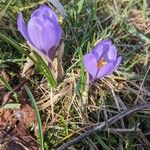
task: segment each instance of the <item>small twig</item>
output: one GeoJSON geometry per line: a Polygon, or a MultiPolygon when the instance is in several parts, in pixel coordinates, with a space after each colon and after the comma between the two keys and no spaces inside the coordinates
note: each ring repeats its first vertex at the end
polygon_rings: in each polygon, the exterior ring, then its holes
{"type": "Polygon", "coordinates": [[[141,131],[137,128],[136,130],[136,127],[128,129],[124,128],[126,129],[119,128],[115,129],[117,128],[108,128],[103,131],[113,132],[111,133],[120,132],[134,132],[141,131]]]}
{"type": "MultiPolygon", "coordinates": [[[[107,127],[105,122],[103,122],[99,124],[98,123],[96,127],[94,127],[91,129],[82,134],[70,141],[64,144],[56,150],[65,150],[69,147],[75,144],[94,133],[98,132],[96,131],[101,131],[107,127]]],[[[127,116],[132,113],[148,107],[150,107],[150,102],[146,102],[148,103],[144,103],[140,105],[138,105],[136,106],[131,109],[128,109],[111,118],[109,119],[108,120],[108,124],[109,126],[113,124],[122,118],[126,116],[127,116]]]]}

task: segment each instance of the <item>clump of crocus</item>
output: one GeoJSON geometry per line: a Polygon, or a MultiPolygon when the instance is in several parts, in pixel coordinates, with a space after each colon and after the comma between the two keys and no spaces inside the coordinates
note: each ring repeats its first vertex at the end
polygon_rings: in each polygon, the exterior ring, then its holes
{"type": "Polygon", "coordinates": [[[114,46],[110,40],[103,40],[99,42],[98,43],[93,50],[89,53],[83,56],[83,60],[85,69],[86,69],[90,76],[90,80],[91,82],[97,79],[104,77],[113,73],[113,71],[117,69],[122,59],[122,57],[117,57],[117,50],[115,46],[114,46]]]}
{"type": "Polygon", "coordinates": [[[19,13],[17,21],[18,29],[26,40],[27,40],[28,44],[33,48],[34,47],[37,51],[41,52],[49,58],[52,59],[54,58],[56,51],[61,39],[61,28],[59,25],[58,18],[55,12],[49,7],[45,5],[43,5],[33,12],[29,21],[26,25],[23,19],[21,11],[20,13],[19,13]]]}

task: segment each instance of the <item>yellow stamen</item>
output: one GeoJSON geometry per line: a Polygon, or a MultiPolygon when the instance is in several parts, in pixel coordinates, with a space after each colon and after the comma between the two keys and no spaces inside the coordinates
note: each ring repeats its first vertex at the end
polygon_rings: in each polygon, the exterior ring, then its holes
{"type": "Polygon", "coordinates": [[[107,63],[107,61],[102,57],[97,63],[97,68],[99,69],[106,65],[107,63]]]}

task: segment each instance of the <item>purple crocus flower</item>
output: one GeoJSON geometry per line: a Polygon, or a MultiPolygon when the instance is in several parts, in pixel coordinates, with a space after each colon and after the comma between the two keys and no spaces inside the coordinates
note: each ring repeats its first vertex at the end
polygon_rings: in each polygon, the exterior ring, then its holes
{"type": "Polygon", "coordinates": [[[114,70],[116,70],[118,67],[122,59],[122,57],[117,57],[117,50],[115,46],[114,46],[110,40],[103,40],[99,42],[91,52],[83,56],[83,61],[85,69],[86,69],[90,76],[90,81],[95,81],[93,80],[99,79],[108,75],[112,74],[114,70]]]}
{"type": "Polygon", "coordinates": [[[43,5],[41,6],[33,12],[29,21],[26,25],[23,19],[21,11],[20,13],[19,13],[17,21],[18,29],[31,47],[33,47],[38,51],[47,56],[48,58],[53,59],[57,48],[60,42],[61,38],[61,27],[60,27],[58,22],[58,18],[55,12],[49,7],[45,5],[43,5]]]}

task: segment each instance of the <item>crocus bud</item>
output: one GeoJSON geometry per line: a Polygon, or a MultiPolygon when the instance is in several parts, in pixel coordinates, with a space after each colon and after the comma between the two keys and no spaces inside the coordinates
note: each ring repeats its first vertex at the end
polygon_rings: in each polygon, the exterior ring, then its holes
{"type": "Polygon", "coordinates": [[[49,7],[45,5],[43,5],[41,6],[33,12],[30,19],[26,25],[23,19],[21,11],[20,13],[19,13],[17,21],[18,29],[27,41],[31,47],[34,47],[37,51],[41,52],[45,55],[51,59],[53,59],[55,55],[56,51],[61,39],[61,32],[62,34],[61,28],[59,25],[58,18],[55,12],[49,7]]]}
{"type": "Polygon", "coordinates": [[[117,69],[122,59],[122,57],[117,57],[117,51],[115,46],[111,44],[113,43],[112,42],[108,40],[102,40],[104,41],[100,41],[91,52],[83,56],[83,60],[85,69],[86,69],[90,76],[90,81],[94,81],[95,79],[99,79],[108,75],[112,74],[113,72],[113,71],[117,69]]]}

